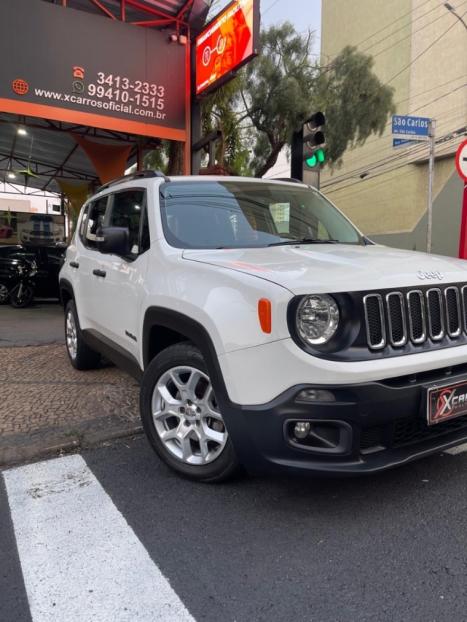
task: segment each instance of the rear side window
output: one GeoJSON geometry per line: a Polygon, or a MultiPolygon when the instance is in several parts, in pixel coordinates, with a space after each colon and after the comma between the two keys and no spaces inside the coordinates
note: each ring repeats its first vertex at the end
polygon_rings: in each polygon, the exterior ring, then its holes
{"type": "Polygon", "coordinates": [[[113,196],[111,212],[109,222],[109,226],[116,227],[124,227],[129,229],[130,252],[132,256],[137,256],[149,248],[149,233],[146,213],[145,198],[145,191],[141,189],[133,189],[115,193],[113,196]]]}

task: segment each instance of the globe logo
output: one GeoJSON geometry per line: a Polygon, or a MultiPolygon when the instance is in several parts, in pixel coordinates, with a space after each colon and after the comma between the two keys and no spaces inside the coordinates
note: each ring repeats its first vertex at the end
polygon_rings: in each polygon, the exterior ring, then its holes
{"type": "Polygon", "coordinates": [[[12,81],[12,89],[15,93],[19,95],[23,95],[27,94],[29,90],[29,86],[27,82],[22,79],[18,78],[12,81]]]}

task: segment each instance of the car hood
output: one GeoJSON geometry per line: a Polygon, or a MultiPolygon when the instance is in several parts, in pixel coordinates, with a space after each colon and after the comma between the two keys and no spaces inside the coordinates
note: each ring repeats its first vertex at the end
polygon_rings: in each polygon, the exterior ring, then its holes
{"type": "Polygon", "coordinates": [[[408,287],[467,281],[467,261],[418,252],[396,249],[379,245],[360,246],[339,244],[322,244],[316,245],[282,246],[267,248],[245,249],[187,250],[183,251],[183,258],[245,273],[276,283],[288,289],[295,294],[353,291],[408,287]]]}

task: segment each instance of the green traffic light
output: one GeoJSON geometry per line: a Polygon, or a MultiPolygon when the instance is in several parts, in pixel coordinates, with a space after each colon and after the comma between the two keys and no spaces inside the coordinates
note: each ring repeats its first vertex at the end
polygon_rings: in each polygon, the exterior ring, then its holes
{"type": "Polygon", "coordinates": [[[314,168],[321,164],[324,164],[326,160],[326,155],[324,149],[319,148],[315,151],[312,156],[306,159],[305,162],[307,167],[310,168],[314,168]]]}

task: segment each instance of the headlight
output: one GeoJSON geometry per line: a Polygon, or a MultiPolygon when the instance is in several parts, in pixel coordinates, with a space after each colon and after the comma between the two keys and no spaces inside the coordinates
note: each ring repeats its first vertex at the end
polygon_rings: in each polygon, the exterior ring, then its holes
{"type": "Polygon", "coordinates": [[[334,335],[338,327],[340,315],[338,305],[332,297],[326,294],[305,296],[298,306],[296,317],[296,325],[298,334],[305,343],[311,345],[321,345],[327,343],[334,335]]]}

